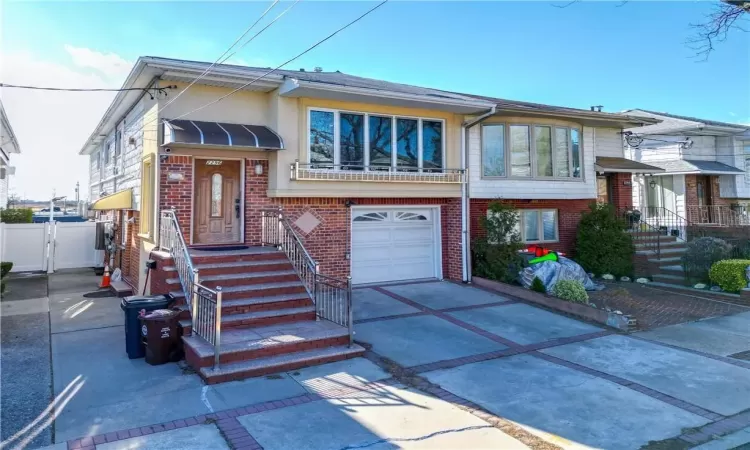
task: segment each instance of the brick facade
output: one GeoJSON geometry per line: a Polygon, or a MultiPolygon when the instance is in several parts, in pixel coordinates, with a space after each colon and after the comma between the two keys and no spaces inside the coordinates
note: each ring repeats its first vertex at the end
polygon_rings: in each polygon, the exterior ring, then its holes
{"type": "MultiPolygon", "coordinates": [[[[563,252],[571,256],[574,252],[577,227],[582,213],[588,210],[590,204],[596,199],[578,199],[574,200],[503,200],[503,202],[511,204],[518,209],[556,209],[558,214],[558,227],[559,243],[543,243],[544,247],[563,252]]],[[[489,203],[497,200],[489,199],[472,199],[470,205],[470,233],[472,239],[486,235],[480,225],[480,218],[486,216],[489,203]]]]}
{"type": "MultiPolygon", "coordinates": [[[[344,277],[350,275],[350,261],[347,257],[351,251],[351,217],[344,198],[271,198],[267,197],[268,181],[268,161],[247,159],[245,163],[245,245],[261,245],[261,208],[271,206],[280,206],[292,224],[306,212],[311,212],[321,223],[308,234],[299,229],[297,231],[307,250],[320,265],[322,274],[338,277],[344,277]],[[257,175],[254,168],[259,164],[263,166],[262,175],[257,175]]],[[[357,205],[431,205],[440,206],[441,224],[443,277],[454,280],[462,280],[461,253],[461,218],[459,198],[430,199],[426,198],[358,198],[353,202],[357,205]]],[[[159,204],[160,209],[176,207],[179,225],[188,241],[190,231],[190,219],[192,212],[192,158],[187,156],[170,156],[161,164],[159,204]]]]}
{"type": "Polygon", "coordinates": [[[617,210],[631,208],[633,204],[633,186],[632,175],[629,173],[615,173],[610,176],[611,186],[611,197],[610,201],[617,210]]]}
{"type": "Polygon", "coordinates": [[[138,223],[139,217],[139,211],[126,210],[124,211],[113,211],[115,228],[115,238],[117,246],[117,250],[113,259],[114,264],[111,269],[120,268],[124,281],[132,287],[137,288],[139,282],[140,252],[141,239],[138,235],[139,227],[138,223]],[[127,236],[123,244],[122,235],[125,228],[124,222],[133,220],[127,224],[127,236]]]}
{"type": "MultiPolygon", "coordinates": [[[[698,191],[697,186],[699,175],[685,175],[685,204],[688,206],[698,206],[698,191]]],[[[731,200],[720,196],[720,191],[719,176],[708,176],[711,187],[711,205],[722,206],[730,206],[732,202],[731,200]]]]}

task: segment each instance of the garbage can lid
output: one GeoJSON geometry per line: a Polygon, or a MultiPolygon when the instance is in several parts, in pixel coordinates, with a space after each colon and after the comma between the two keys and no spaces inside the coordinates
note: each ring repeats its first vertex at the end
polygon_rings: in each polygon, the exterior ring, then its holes
{"type": "Polygon", "coordinates": [[[139,308],[150,305],[163,304],[168,303],[170,299],[168,296],[162,295],[152,295],[150,296],[134,296],[124,297],[121,302],[121,306],[124,308],[139,308]]]}

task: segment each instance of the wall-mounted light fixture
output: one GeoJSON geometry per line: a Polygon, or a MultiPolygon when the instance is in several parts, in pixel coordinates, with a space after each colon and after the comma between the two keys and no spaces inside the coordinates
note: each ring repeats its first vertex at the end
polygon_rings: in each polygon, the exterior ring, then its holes
{"type": "Polygon", "coordinates": [[[653,189],[655,189],[655,188],[657,184],[655,180],[653,179],[649,182],[649,186],[653,189]]]}
{"type": "Polygon", "coordinates": [[[256,164],[255,167],[255,174],[258,175],[262,175],[263,173],[263,165],[261,164],[256,164]]]}

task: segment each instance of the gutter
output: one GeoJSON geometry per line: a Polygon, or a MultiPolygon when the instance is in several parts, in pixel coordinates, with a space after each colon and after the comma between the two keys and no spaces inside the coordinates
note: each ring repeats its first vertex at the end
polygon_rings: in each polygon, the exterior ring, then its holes
{"type": "Polygon", "coordinates": [[[462,276],[463,282],[467,283],[471,282],[470,234],[469,225],[470,204],[469,175],[469,161],[467,147],[467,140],[468,136],[466,131],[472,127],[482,122],[495,114],[497,110],[497,106],[492,106],[489,111],[470,121],[461,123],[461,143],[460,147],[461,167],[464,171],[464,182],[462,183],[461,202],[461,217],[462,267],[462,276]]]}

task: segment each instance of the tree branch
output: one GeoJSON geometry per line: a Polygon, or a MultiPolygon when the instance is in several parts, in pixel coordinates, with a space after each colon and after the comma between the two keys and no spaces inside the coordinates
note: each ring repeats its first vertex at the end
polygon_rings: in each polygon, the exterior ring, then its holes
{"type": "Polygon", "coordinates": [[[560,5],[552,4],[553,7],[560,8],[566,8],[576,3],[581,0],[573,0],[563,5],[560,5]]]}
{"type": "Polygon", "coordinates": [[[715,48],[716,43],[725,42],[731,29],[738,29],[742,31],[746,31],[738,22],[747,20],[746,14],[750,13],[750,1],[723,1],[716,6],[713,12],[709,14],[705,22],[691,25],[695,32],[694,36],[687,41],[687,45],[695,51],[695,57],[702,57],[702,61],[706,61],[715,48]]]}

